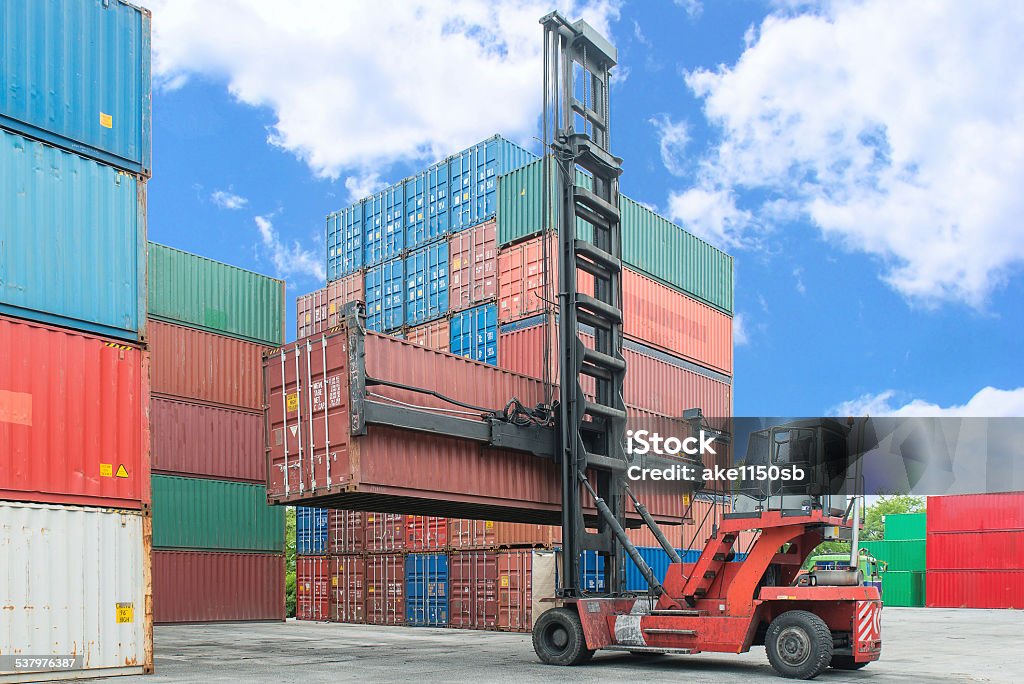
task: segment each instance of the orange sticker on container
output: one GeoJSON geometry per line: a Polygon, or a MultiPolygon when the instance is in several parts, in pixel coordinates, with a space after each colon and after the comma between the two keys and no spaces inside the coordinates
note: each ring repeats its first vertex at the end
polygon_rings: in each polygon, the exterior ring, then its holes
{"type": "Polygon", "coordinates": [[[106,113],[100,112],[99,119],[101,126],[108,129],[112,128],[112,116],[106,113]]]}
{"type": "Polygon", "coordinates": [[[32,426],[32,395],[27,393],[0,390],[0,423],[9,423],[28,426],[32,426]]]}

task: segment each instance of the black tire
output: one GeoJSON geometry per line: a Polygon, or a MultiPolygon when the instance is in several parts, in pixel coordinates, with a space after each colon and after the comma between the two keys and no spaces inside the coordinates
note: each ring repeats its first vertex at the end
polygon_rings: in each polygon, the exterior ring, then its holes
{"type": "Polygon", "coordinates": [[[853,656],[843,655],[833,655],[831,662],[831,667],[835,669],[844,670],[858,670],[868,665],[870,661],[856,662],[853,658],[853,656]]]}
{"type": "Polygon", "coordinates": [[[534,626],[532,632],[533,645],[536,653],[543,663],[553,665],[568,666],[581,664],[593,657],[594,651],[587,649],[582,625],[578,614],[575,610],[563,607],[549,610],[543,613],[534,626]]]}
{"type": "Polygon", "coordinates": [[[766,634],[765,645],[769,661],[778,674],[786,678],[799,679],[812,679],[828,667],[833,657],[833,642],[830,630],[822,619],[810,612],[795,610],[778,615],[770,624],[766,634]]]}

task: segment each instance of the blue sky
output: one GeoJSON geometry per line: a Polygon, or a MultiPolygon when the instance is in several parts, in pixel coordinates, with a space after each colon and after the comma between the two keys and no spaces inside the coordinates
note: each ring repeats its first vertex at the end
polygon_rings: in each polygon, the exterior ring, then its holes
{"type": "MultiPolygon", "coordinates": [[[[1020,228],[1022,164],[1020,75],[1019,16],[960,15],[957,3],[915,17],[874,5],[788,6],[733,0],[718,3],[678,2],[595,3],[577,10],[610,33],[620,52],[620,75],[612,92],[614,151],[625,159],[622,189],[735,255],[737,328],[735,414],[816,414],[832,410],[881,412],[920,410],[1020,415],[1024,401],[1024,367],[1016,356],[1022,337],[1024,231],[1020,228]]],[[[167,6],[155,2],[154,176],[149,189],[150,239],[287,279],[290,298],[322,286],[324,215],[382,182],[397,180],[432,160],[497,132],[527,143],[537,132],[539,6],[505,11],[474,0],[410,12],[381,8],[387,37],[371,41],[357,18],[307,6],[247,5],[218,0],[199,5],[182,0],[167,6]],[[403,54],[397,65],[380,54],[403,54]]],[[[290,305],[288,331],[294,330],[294,307],[290,305]]]]}

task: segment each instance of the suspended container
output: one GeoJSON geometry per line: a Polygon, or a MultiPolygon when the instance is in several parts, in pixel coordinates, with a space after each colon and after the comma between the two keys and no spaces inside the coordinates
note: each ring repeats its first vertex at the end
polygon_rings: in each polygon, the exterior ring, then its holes
{"type": "Polygon", "coordinates": [[[456,232],[495,217],[498,202],[497,191],[498,177],[534,160],[536,156],[523,148],[499,136],[495,136],[449,157],[446,161],[449,171],[450,213],[451,229],[456,232]]]}
{"type": "Polygon", "coordinates": [[[405,557],[405,588],[406,622],[411,626],[448,626],[448,558],[446,554],[429,554],[411,553],[405,557]]]}
{"type": "Polygon", "coordinates": [[[359,271],[364,266],[364,251],[363,244],[364,228],[362,203],[358,203],[328,215],[326,220],[327,256],[327,281],[331,282],[359,271]]]}
{"type": "Polygon", "coordinates": [[[410,325],[417,325],[440,317],[448,312],[448,243],[442,242],[411,252],[405,259],[406,298],[405,309],[405,324],[410,325]]]}
{"type": "Polygon", "coordinates": [[[382,332],[397,330],[405,324],[405,260],[399,259],[368,268],[365,275],[366,319],[367,329],[382,332]]]}
{"type": "MultiPolygon", "coordinates": [[[[0,172],[4,198],[0,210],[0,313],[130,341],[145,340],[146,280],[146,184],[137,177],[67,151],[0,129],[0,172]]],[[[0,6],[0,17],[10,22],[18,12],[40,19],[45,12],[26,9],[56,4],[50,0],[36,3],[18,1],[0,6]]],[[[5,40],[16,39],[26,31],[45,31],[25,25],[0,32],[5,40]]],[[[64,13],[50,8],[50,18],[59,24],[64,13]]],[[[11,88],[0,85],[0,100],[11,97],[11,88]]],[[[49,69],[50,59],[35,59],[39,69],[49,69]]],[[[39,96],[44,100],[49,87],[41,88],[39,96]]],[[[8,69],[6,62],[0,64],[0,75],[8,69]]],[[[15,54],[5,45],[5,57],[15,54]]],[[[36,101],[36,97],[25,94],[26,100],[36,101]]],[[[85,15],[96,10],[91,5],[85,15]]]]}
{"type": "Polygon", "coordinates": [[[364,580],[366,589],[365,618],[367,624],[386,625],[403,625],[406,619],[405,600],[405,564],[403,554],[368,554],[365,558],[365,571],[364,580]]]}
{"type": "Polygon", "coordinates": [[[155,550],[153,554],[153,588],[154,622],[158,624],[254,621],[283,621],[285,617],[285,559],[283,554],[155,550]]]}
{"type": "Polygon", "coordinates": [[[0,632],[3,636],[3,654],[42,657],[76,656],[75,669],[0,670],[0,681],[49,681],[61,679],[149,673],[153,672],[153,655],[150,574],[150,535],[148,515],[140,511],[4,502],[0,502],[0,603],[0,632]]]}
{"type": "Polygon", "coordinates": [[[296,620],[328,621],[330,610],[330,572],[331,559],[324,556],[301,556],[296,559],[296,620]]]}
{"type": "Polygon", "coordinates": [[[296,550],[298,555],[324,555],[328,553],[328,509],[301,506],[296,508],[296,550]]]}
{"type": "Polygon", "coordinates": [[[119,0],[69,3],[58,0],[9,0],[0,6],[0,35],[4,36],[4,58],[0,66],[0,124],[28,136],[68,149],[122,170],[150,176],[151,165],[151,12],[119,0]]]}
{"type": "Polygon", "coordinates": [[[453,314],[450,320],[450,351],[454,354],[492,365],[497,365],[498,361],[497,339],[498,337],[497,306],[492,303],[453,314]]]}
{"type": "Polygon", "coordinates": [[[493,220],[452,235],[450,240],[449,303],[451,310],[457,311],[493,301],[498,293],[496,224],[493,220]]]}
{"type": "Polygon", "coordinates": [[[449,625],[454,628],[496,630],[498,617],[498,554],[494,551],[459,551],[448,554],[449,586],[449,625]]]}
{"type": "Polygon", "coordinates": [[[337,327],[340,323],[343,308],[348,302],[365,301],[364,286],[364,277],[362,273],[355,273],[331,282],[325,287],[314,292],[296,297],[296,337],[299,339],[337,327]]]}
{"type": "Polygon", "coordinates": [[[405,249],[404,230],[404,190],[402,184],[390,187],[368,198],[362,202],[364,233],[364,265],[371,266],[394,259],[405,249]]]}
{"type": "Polygon", "coordinates": [[[345,555],[330,558],[329,591],[330,595],[328,620],[335,622],[362,624],[365,620],[366,587],[365,582],[365,561],[361,556],[345,555]]]}

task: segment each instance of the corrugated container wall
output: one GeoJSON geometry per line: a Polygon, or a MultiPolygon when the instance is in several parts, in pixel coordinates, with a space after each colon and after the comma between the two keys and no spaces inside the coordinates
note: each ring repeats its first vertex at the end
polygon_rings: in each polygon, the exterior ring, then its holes
{"type": "Polygon", "coordinates": [[[355,511],[332,509],[328,511],[328,546],[330,554],[344,554],[359,553],[364,551],[366,534],[364,516],[373,514],[365,514],[361,511],[355,511]]]}
{"type": "MultiPolygon", "coordinates": [[[[0,312],[132,341],[145,338],[146,185],[136,177],[74,154],[0,129],[0,218],[0,312]]],[[[0,88],[0,98],[10,94],[6,88],[0,88]]]]}
{"type": "Polygon", "coordinates": [[[447,233],[449,229],[448,208],[448,166],[444,161],[403,181],[405,208],[405,246],[410,249],[429,243],[447,233]]]}
{"type": "Polygon", "coordinates": [[[449,623],[451,627],[466,629],[493,629],[497,628],[498,604],[498,572],[497,553],[493,551],[460,551],[448,555],[449,581],[449,623]]]}
{"type": "Polygon", "coordinates": [[[405,515],[406,551],[443,551],[449,547],[449,519],[435,516],[413,515],[405,515]]]}
{"type": "Polygon", "coordinates": [[[884,540],[904,540],[925,539],[927,528],[927,513],[910,513],[908,514],[892,514],[884,516],[884,540]]]}
{"type": "Polygon", "coordinates": [[[861,548],[866,549],[874,558],[887,562],[887,569],[891,571],[926,571],[926,540],[913,540],[895,541],[883,540],[881,541],[868,541],[860,543],[861,548]]]}
{"type": "Polygon", "coordinates": [[[328,215],[327,220],[327,281],[336,280],[361,269],[363,265],[363,233],[362,204],[357,204],[328,215]]]}
{"type": "Polygon", "coordinates": [[[405,330],[405,340],[418,345],[444,352],[449,352],[451,339],[450,324],[448,319],[443,319],[416,326],[410,327],[405,330]]]}
{"type": "Polygon", "coordinates": [[[262,483],[266,480],[262,419],[261,413],[196,403],[158,396],[151,400],[152,471],[233,480],[244,480],[262,483]]]}
{"type": "Polygon", "coordinates": [[[926,574],[926,603],[927,607],[952,608],[1000,609],[1024,609],[1024,571],[975,570],[961,571],[929,570],[926,574]]]}
{"type": "Polygon", "coordinates": [[[303,620],[325,621],[329,618],[330,590],[330,558],[323,556],[301,556],[296,559],[296,619],[303,620]]]}
{"type": "Polygon", "coordinates": [[[936,532],[953,531],[1019,530],[1024,529],[1024,492],[998,493],[928,497],[927,530],[929,534],[936,532]]]}
{"type": "Polygon", "coordinates": [[[404,203],[404,194],[402,184],[397,184],[382,191],[363,201],[364,249],[364,263],[369,266],[396,258],[405,248],[403,221],[404,203]]]}
{"type": "Polygon", "coordinates": [[[151,12],[118,0],[107,1],[67,2],[60,0],[8,0],[0,5],[0,33],[4,38],[0,68],[0,124],[100,160],[110,165],[149,176],[151,166],[151,12]]]}
{"type": "Polygon", "coordinates": [[[556,551],[526,549],[502,551],[498,552],[498,629],[504,631],[529,632],[542,613],[556,605],[543,599],[555,596],[557,579],[556,551]]]}
{"type": "Polygon", "coordinates": [[[451,229],[458,231],[493,217],[497,209],[497,182],[501,175],[536,159],[535,155],[499,136],[495,136],[448,158],[449,176],[451,229]]]}
{"type": "Polygon", "coordinates": [[[401,625],[405,623],[406,614],[405,607],[405,569],[403,556],[399,554],[370,554],[365,557],[365,569],[364,580],[366,593],[365,618],[367,624],[390,625],[401,625]]]}
{"type": "Polygon", "coordinates": [[[440,242],[410,253],[405,259],[406,298],[405,307],[405,325],[417,325],[435,319],[447,313],[449,307],[448,290],[448,278],[449,258],[448,243],[440,242]]]}
{"type": "Polygon", "coordinates": [[[188,549],[284,552],[284,508],[267,505],[265,486],[216,480],[153,475],[152,479],[153,495],[153,542],[155,547],[188,549]]]}
{"type": "Polygon", "coordinates": [[[148,313],[151,318],[227,335],[253,342],[279,346],[284,340],[285,282],[156,243],[149,243],[149,276],[148,313]]]}
{"type": "Polygon", "coordinates": [[[497,296],[498,287],[497,276],[497,256],[496,225],[495,221],[489,221],[453,235],[450,240],[449,305],[454,312],[491,301],[497,296]]]}
{"type": "MultiPolygon", "coordinates": [[[[0,611],[0,632],[3,636],[4,653],[41,656],[83,655],[83,669],[74,673],[78,678],[153,672],[152,615],[147,613],[150,604],[149,521],[143,512],[0,502],[0,605],[11,608],[0,611]]],[[[14,673],[0,671],[0,679],[14,673]]]]}
{"type": "Polygon", "coordinates": [[[382,332],[400,329],[405,323],[405,260],[398,259],[368,268],[365,275],[366,321],[366,329],[382,332]]]}
{"type": "Polygon", "coordinates": [[[329,620],[336,622],[361,623],[365,622],[365,602],[366,598],[365,575],[366,562],[361,556],[335,556],[330,559],[329,581],[330,587],[329,620]]]}
{"type": "Polygon", "coordinates": [[[0,498],[57,503],[137,508],[150,501],[149,355],[137,347],[111,342],[91,335],[0,317],[0,498]]]}
{"type": "Polygon", "coordinates": [[[296,297],[296,337],[300,339],[341,325],[344,306],[353,301],[365,301],[364,286],[364,276],[360,273],[356,273],[331,282],[325,287],[314,292],[296,297]]]}
{"type": "Polygon", "coordinates": [[[448,626],[448,556],[444,554],[429,554],[411,553],[405,557],[405,578],[406,622],[412,626],[448,626]]]}
{"type": "Polygon", "coordinates": [[[158,624],[233,621],[280,621],[285,619],[285,603],[284,588],[285,562],[283,554],[153,550],[154,621],[158,624]]]}
{"type": "Polygon", "coordinates": [[[453,314],[450,320],[450,340],[449,349],[451,353],[491,365],[498,365],[498,338],[497,305],[487,304],[453,314]]]}
{"type": "Polygon", "coordinates": [[[328,522],[329,514],[328,509],[301,506],[296,508],[296,550],[299,555],[324,555],[328,553],[328,522]]]}

